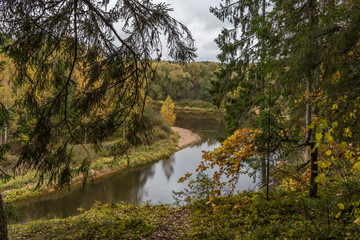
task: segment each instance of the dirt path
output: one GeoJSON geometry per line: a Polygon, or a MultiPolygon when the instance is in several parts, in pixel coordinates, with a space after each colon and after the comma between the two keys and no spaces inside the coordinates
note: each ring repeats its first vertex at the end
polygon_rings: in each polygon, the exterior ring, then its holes
{"type": "Polygon", "coordinates": [[[178,149],[182,149],[201,140],[201,137],[198,135],[194,133],[190,130],[177,127],[172,127],[172,131],[173,130],[179,133],[180,137],[178,141],[178,149]]]}
{"type": "Polygon", "coordinates": [[[191,230],[191,223],[189,215],[190,215],[189,211],[190,210],[177,208],[178,209],[173,209],[168,213],[164,219],[164,220],[160,225],[151,235],[140,239],[159,240],[163,240],[181,239],[186,238],[186,232],[187,232],[191,230]]]}

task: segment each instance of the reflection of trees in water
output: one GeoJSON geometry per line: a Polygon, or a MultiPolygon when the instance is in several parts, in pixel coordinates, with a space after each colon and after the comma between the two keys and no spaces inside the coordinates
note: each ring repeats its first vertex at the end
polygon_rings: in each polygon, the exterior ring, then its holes
{"type": "Polygon", "coordinates": [[[169,180],[174,171],[174,166],[175,160],[176,160],[174,155],[171,155],[169,159],[165,160],[162,161],[162,167],[167,178],[167,180],[169,180]]]}
{"type": "MultiPolygon", "coordinates": [[[[113,176],[108,179],[108,184],[111,189],[112,193],[112,197],[108,196],[110,197],[103,202],[127,202],[136,203],[141,201],[146,193],[144,186],[149,178],[153,177],[155,173],[153,164],[152,167],[148,165],[140,168],[128,171],[123,174],[118,174],[113,176]]],[[[103,184],[99,183],[97,188],[101,189],[103,184]]]]}
{"type": "Polygon", "coordinates": [[[198,134],[199,134],[203,141],[207,141],[209,139],[214,139],[225,134],[224,122],[219,119],[209,118],[205,118],[201,119],[197,118],[189,118],[187,117],[183,118],[179,115],[176,120],[175,126],[184,128],[189,129],[198,134]],[[219,125],[219,121],[223,123],[219,125]]]}
{"type": "MultiPolygon", "coordinates": [[[[103,203],[118,202],[122,201],[127,202],[141,202],[148,194],[148,189],[144,188],[147,181],[155,176],[155,165],[148,165],[142,167],[124,172],[125,173],[111,175],[93,183],[89,183],[86,189],[79,187],[71,189],[71,192],[64,190],[59,193],[25,203],[19,207],[19,213],[24,216],[24,220],[28,220],[47,217],[47,216],[56,217],[66,217],[80,213],[76,210],[80,207],[88,209],[94,204],[95,200],[103,203]]],[[[206,142],[210,146],[217,144],[216,136],[221,136],[224,132],[224,125],[218,123],[222,121],[220,117],[215,118],[211,115],[197,114],[192,114],[190,117],[179,114],[177,119],[176,126],[189,129],[199,134],[202,138],[202,142],[206,142]]],[[[172,156],[169,160],[163,161],[161,166],[168,181],[174,173],[175,156],[172,156]]],[[[197,143],[196,146],[201,146],[203,143],[197,143]]]]}
{"type": "Polygon", "coordinates": [[[155,172],[155,165],[150,165],[152,166],[147,166],[137,171],[136,174],[130,174],[131,178],[132,179],[126,181],[129,185],[128,189],[130,190],[130,194],[124,194],[123,197],[125,196],[127,199],[123,201],[135,203],[140,203],[145,196],[147,196],[147,192],[144,188],[145,184],[146,184],[147,180],[154,176],[155,172]]]}
{"type": "Polygon", "coordinates": [[[25,203],[19,207],[18,213],[22,216],[21,220],[26,221],[34,219],[43,218],[66,217],[78,214],[78,208],[90,209],[96,200],[104,203],[108,203],[116,201],[132,202],[133,203],[141,201],[146,193],[144,186],[149,178],[151,178],[154,174],[154,166],[147,166],[135,170],[129,171],[123,174],[113,175],[92,184],[89,184],[85,190],[81,187],[71,189],[71,191],[63,190],[59,193],[40,201],[36,200],[25,203]]]}
{"type": "Polygon", "coordinates": [[[207,142],[208,146],[212,146],[218,144],[218,141],[214,138],[209,138],[207,142]]]}
{"type": "Polygon", "coordinates": [[[194,146],[199,147],[203,144],[203,142],[207,141],[209,139],[206,139],[202,138],[201,140],[203,141],[196,142],[194,145],[194,146]]]}

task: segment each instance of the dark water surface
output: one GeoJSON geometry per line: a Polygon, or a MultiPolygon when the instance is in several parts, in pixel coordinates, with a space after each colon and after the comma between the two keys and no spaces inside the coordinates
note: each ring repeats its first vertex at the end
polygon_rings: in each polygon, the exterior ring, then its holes
{"type": "MultiPolygon", "coordinates": [[[[62,218],[78,214],[78,208],[89,209],[97,200],[103,203],[120,202],[125,202],[139,204],[143,204],[148,201],[155,203],[173,203],[172,191],[179,191],[186,187],[187,183],[177,183],[178,179],[188,172],[194,172],[201,160],[202,150],[211,150],[221,145],[216,137],[224,134],[224,123],[221,116],[207,115],[201,114],[177,113],[177,118],[175,126],[189,129],[203,137],[201,142],[177,152],[167,159],[134,169],[109,175],[88,184],[87,188],[77,187],[71,188],[70,191],[66,189],[56,193],[36,199],[30,200],[18,206],[18,210],[22,222],[42,218],[51,218],[58,217],[62,218]]],[[[251,178],[247,174],[240,177],[237,190],[245,190],[249,188],[254,188],[254,184],[251,178]]]]}

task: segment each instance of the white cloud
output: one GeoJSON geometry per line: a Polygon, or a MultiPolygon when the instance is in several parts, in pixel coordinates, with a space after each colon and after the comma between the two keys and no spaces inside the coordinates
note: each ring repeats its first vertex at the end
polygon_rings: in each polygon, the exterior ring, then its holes
{"type": "Polygon", "coordinates": [[[165,2],[170,4],[170,7],[174,9],[174,10],[171,14],[174,18],[186,25],[192,33],[195,40],[195,46],[198,50],[197,51],[198,58],[195,61],[217,61],[216,57],[219,53],[219,50],[214,40],[218,35],[225,24],[218,19],[209,11],[210,7],[214,7],[219,6],[220,0],[156,0],[153,2],[165,2]]]}
{"type": "MultiPolygon", "coordinates": [[[[154,3],[159,3],[164,2],[169,4],[169,7],[175,11],[170,12],[170,15],[183,24],[188,27],[192,34],[195,40],[195,46],[197,49],[197,53],[198,57],[194,61],[217,61],[216,57],[220,52],[214,40],[218,35],[225,24],[218,19],[209,11],[210,7],[215,7],[220,4],[221,0],[153,0],[154,3]]],[[[166,59],[166,54],[164,53],[162,57],[166,59]]],[[[115,27],[120,29],[120,24],[115,27]]],[[[167,46],[163,43],[163,47],[167,46]]]]}

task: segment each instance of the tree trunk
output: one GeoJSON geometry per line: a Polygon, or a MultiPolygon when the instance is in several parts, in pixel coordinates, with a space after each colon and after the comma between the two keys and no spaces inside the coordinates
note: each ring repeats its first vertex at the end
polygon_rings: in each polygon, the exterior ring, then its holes
{"type": "Polygon", "coordinates": [[[126,121],[125,119],[124,124],[123,135],[123,139],[126,139],[126,121]]]}
{"type": "Polygon", "coordinates": [[[0,240],[8,240],[8,236],[7,225],[6,220],[5,213],[3,205],[2,196],[0,192],[0,240]]]}
{"type": "Polygon", "coordinates": [[[4,143],[6,143],[7,142],[7,138],[8,128],[6,125],[4,133],[4,143]]]}
{"type": "MultiPolygon", "coordinates": [[[[306,134],[306,142],[309,143],[310,143],[310,137],[311,133],[309,127],[311,123],[311,109],[310,102],[311,84],[311,76],[307,76],[306,81],[306,94],[305,119],[305,123],[307,131],[306,134]]],[[[309,147],[306,147],[305,151],[306,163],[310,158],[310,152],[309,147]]],[[[310,73],[309,75],[311,75],[310,73]]]]}
{"type": "MultiPolygon", "coordinates": [[[[314,131],[310,131],[309,127],[311,123],[312,119],[316,113],[316,106],[311,106],[310,103],[311,99],[311,94],[318,92],[318,82],[316,79],[315,69],[313,68],[314,64],[314,50],[312,54],[310,54],[308,61],[311,67],[308,71],[308,74],[306,84],[307,97],[306,98],[306,122],[307,134],[306,139],[310,146],[313,148],[315,137],[314,131]]],[[[314,181],[318,174],[318,170],[317,159],[318,153],[317,149],[310,149],[310,155],[309,157],[309,150],[307,150],[307,160],[310,157],[310,165],[311,170],[310,183],[310,189],[309,193],[310,197],[317,197],[318,184],[314,181]]],[[[312,46],[310,46],[311,50],[315,49],[316,46],[314,46],[315,42],[314,35],[313,37],[314,20],[313,16],[315,8],[313,0],[309,0],[309,22],[310,28],[311,42],[312,46]]]]}
{"type": "MultiPolygon", "coordinates": [[[[268,190],[268,179],[267,172],[268,174],[266,160],[265,156],[264,156],[260,158],[261,164],[261,176],[262,186],[266,186],[268,190]]],[[[266,94],[265,93],[265,78],[263,69],[261,66],[260,83],[260,90],[262,95],[266,94]]],[[[261,63],[262,65],[265,59],[266,52],[265,49],[265,45],[264,36],[261,36],[261,63]]],[[[262,2],[262,18],[264,24],[265,22],[266,1],[264,0],[262,2]]],[[[261,111],[265,108],[262,106],[260,106],[260,111],[261,111]]],[[[265,143],[264,146],[265,148],[265,143]]]]}
{"type": "Polygon", "coordinates": [[[84,144],[88,143],[87,142],[87,127],[85,126],[84,140],[84,144]]]}
{"type": "Polygon", "coordinates": [[[266,164],[266,160],[265,156],[263,156],[260,158],[261,164],[261,184],[262,186],[260,187],[266,187],[267,180],[266,171],[267,173],[266,164]]]}
{"type": "Polygon", "coordinates": [[[310,186],[310,190],[309,195],[314,198],[317,197],[318,184],[315,181],[316,176],[317,178],[318,172],[318,164],[315,162],[317,162],[318,152],[317,147],[314,152],[311,153],[311,163],[310,161],[311,167],[311,173],[310,186]]]}
{"type": "Polygon", "coordinates": [[[267,175],[266,182],[266,198],[268,202],[270,200],[269,196],[269,192],[270,174],[270,141],[271,125],[271,121],[270,116],[271,118],[270,111],[270,101],[271,103],[270,94],[269,97],[269,101],[268,118],[268,128],[267,145],[267,166],[266,177],[267,175]]]}

